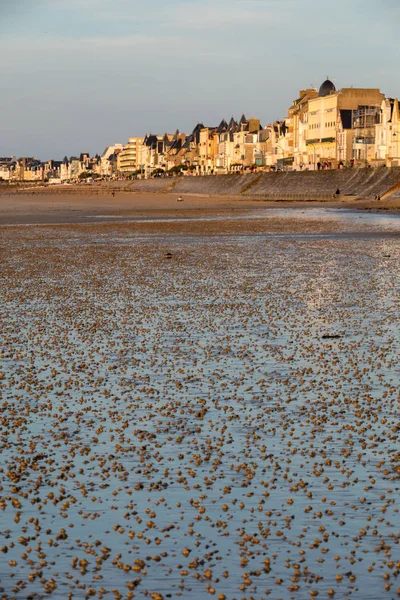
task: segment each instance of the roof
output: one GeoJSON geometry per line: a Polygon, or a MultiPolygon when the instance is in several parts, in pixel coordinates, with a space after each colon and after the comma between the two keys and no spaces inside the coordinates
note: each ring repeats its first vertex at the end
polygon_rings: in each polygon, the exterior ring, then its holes
{"type": "Polygon", "coordinates": [[[320,87],[319,92],[319,97],[323,97],[327,96],[336,91],[335,85],[334,85],[332,81],[330,81],[328,77],[322,84],[320,87]]]}
{"type": "Polygon", "coordinates": [[[228,128],[228,125],[224,118],[219,125],[217,129],[217,132],[220,133],[226,132],[228,128]]]}

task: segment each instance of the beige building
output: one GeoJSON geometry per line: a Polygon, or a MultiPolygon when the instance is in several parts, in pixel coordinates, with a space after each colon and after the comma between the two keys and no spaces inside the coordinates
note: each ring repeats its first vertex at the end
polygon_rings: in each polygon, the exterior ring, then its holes
{"type": "Polygon", "coordinates": [[[0,165],[0,180],[7,181],[10,179],[10,171],[8,166],[4,165],[0,165]]]}
{"type": "Polygon", "coordinates": [[[215,157],[217,153],[217,145],[215,142],[216,132],[216,128],[204,127],[199,131],[198,155],[199,167],[200,173],[209,174],[213,171],[215,162],[215,157]]]}
{"type": "Polygon", "coordinates": [[[140,161],[140,150],[143,143],[143,138],[135,137],[130,137],[127,144],[125,145],[123,149],[119,152],[117,160],[117,168],[120,173],[127,175],[131,174],[139,169],[140,161]]]}
{"type": "Polygon", "coordinates": [[[400,124],[399,103],[398,99],[386,98],[382,102],[379,121],[375,127],[375,163],[378,165],[395,166],[400,166],[400,124]]]}
{"type": "MultiPolygon", "coordinates": [[[[244,114],[238,122],[232,118],[228,124],[224,119],[215,132],[216,141],[214,149],[214,166],[216,172],[239,171],[257,164],[264,164],[265,158],[265,145],[260,145],[260,137],[261,133],[265,134],[260,125],[260,120],[253,117],[247,120],[244,114]]],[[[262,141],[263,143],[267,136],[263,134],[262,141]]]]}
{"type": "Polygon", "coordinates": [[[309,100],[318,97],[318,92],[315,88],[310,88],[305,90],[300,90],[298,98],[293,101],[288,111],[287,117],[281,121],[275,121],[273,125],[268,126],[269,134],[266,155],[266,162],[267,166],[281,169],[300,170],[308,163],[308,158],[306,142],[308,126],[308,106],[309,100]]]}
{"type": "Polygon", "coordinates": [[[267,150],[265,163],[268,167],[281,170],[292,169],[294,160],[293,147],[293,141],[290,133],[290,129],[287,124],[287,119],[280,121],[275,121],[272,125],[270,124],[266,127],[267,133],[267,150]]]}
{"type": "Polygon", "coordinates": [[[124,148],[122,144],[117,143],[111,146],[109,146],[105,149],[98,162],[97,172],[102,176],[106,176],[109,177],[113,175],[113,164],[112,157],[119,154],[124,148]]]}
{"type": "Polygon", "coordinates": [[[389,124],[387,136],[389,152],[387,161],[389,166],[400,166],[400,121],[399,102],[397,98],[393,100],[393,105],[391,121],[389,124]]]}
{"type": "Polygon", "coordinates": [[[305,90],[300,90],[298,98],[292,102],[292,104],[288,111],[288,115],[287,124],[289,132],[289,152],[288,157],[293,156],[293,169],[297,170],[301,170],[308,162],[307,145],[306,145],[308,126],[308,107],[309,101],[317,97],[319,92],[314,88],[310,88],[305,90]]]}
{"type": "Polygon", "coordinates": [[[234,160],[240,164],[242,168],[249,167],[255,164],[255,156],[257,145],[259,139],[260,125],[260,120],[253,117],[247,120],[245,116],[243,115],[239,123],[239,130],[234,135],[234,146],[235,156],[234,160]]]}
{"type": "Polygon", "coordinates": [[[371,149],[374,145],[373,133],[374,129],[374,120],[379,112],[384,97],[379,89],[355,88],[344,88],[337,91],[333,83],[328,78],[320,87],[318,97],[310,99],[308,103],[306,141],[308,161],[308,166],[314,169],[316,164],[326,162],[334,166],[341,161],[345,164],[353,159],[367,161],[371,156],[371,149]]]}

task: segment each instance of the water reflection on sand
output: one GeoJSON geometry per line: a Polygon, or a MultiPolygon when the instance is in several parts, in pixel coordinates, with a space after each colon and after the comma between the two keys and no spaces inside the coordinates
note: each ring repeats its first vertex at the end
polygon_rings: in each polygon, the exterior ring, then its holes
{"type": "Polygon", "coordinates": [[[233,214],[227,215],[226,213],[201,216],[190,216],[190,210],[186,217],[166,217],[162,218],[156,217],[139,217],[135,218],[121,214],[112,215],[108,214],[103,215],[99,214],[88,215],[84,218],[91,220],[114,220],[134,223],[138,222],[145,223],[162,223],[166,221],[179,223],[191,221],[215,221],[263,219],[279,219],[316,220],[323,220],[326,222],[335,222],[359,227],[361,225],[376,226],[379,228],[388,228],[396,230],[400,230],[400,215],[396,214],[383,214],[341,209],[307,208],[308,209],[286,208],[266,208],[258,210],[253,210],[246,213],[233,214]]]}
{"type": "MultiPolygon", "coordinates": [[[[181,235],[149,236],[115,230],[96,238],[84,228],[20,228],[18,239],[9,228],[3,228],[0,243],[2,312],[1,317],[0,375],[2,460],[0,478],[2,550],[0,586],[6,598],[51,597],[181,598],[203,599],[207,592],[221,598],[309,598],[311,594],[368,600],[395,596],[399,533],[398,390],[399,378],[398,292],[400,251],[396,234],[399,220],[365,215],[376,232],[373,237],[355,225],[352,238],[328,233],[322,238],[287,235],[199,237],[181,235]]],[[[359,214],[331,214],[350,227],[359,214]]]]}

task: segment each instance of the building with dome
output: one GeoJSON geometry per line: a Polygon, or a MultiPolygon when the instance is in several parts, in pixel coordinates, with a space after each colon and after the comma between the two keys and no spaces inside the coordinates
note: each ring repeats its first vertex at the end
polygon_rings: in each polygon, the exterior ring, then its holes
{"type": "Polygon", "coordinates": [[[353,144],[355,136],[355,128],[358,132],[357,142],[364,144],[358,154],[368,161],[369,153],[368,145],[373,147],[374,143],[367,130],[380,109],[384,96],[377,88],[343,88],[338,90],[332,81],[328,77],[321,85],[317,96],[309,100],[308,104],[305,142],[308,167],[315,168],[318,163],[329,163],[334,166],[341,162],[350,162],[353,158],[353,144]]]}
{"type": "Polygon", "coordinates": [[[336,90],[335,86],[332,81],[330,81],[328,77],[320,86],[318,96],[321,97],[329,96],[332,93],[336,92],[336,90]]]}

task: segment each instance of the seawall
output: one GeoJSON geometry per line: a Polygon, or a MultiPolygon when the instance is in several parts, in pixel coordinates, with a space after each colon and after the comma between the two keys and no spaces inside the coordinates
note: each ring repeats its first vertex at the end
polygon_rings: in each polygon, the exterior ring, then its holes
{"type": "Polygon", "coordinates": [[[310,171],[298,172],[273,172],[269,173],[224,175],[151,179],[126,182],[124,189],[136,192],[157,192],[186,194],[240,196],[271,200],[330,200],[338,188],[342,196],[352,196],[356,199],[373,199],[377,196],[388,196],[400,190],[400,167],[393,168],[359,169],[330,170],[315,172],[310,171]]]}

